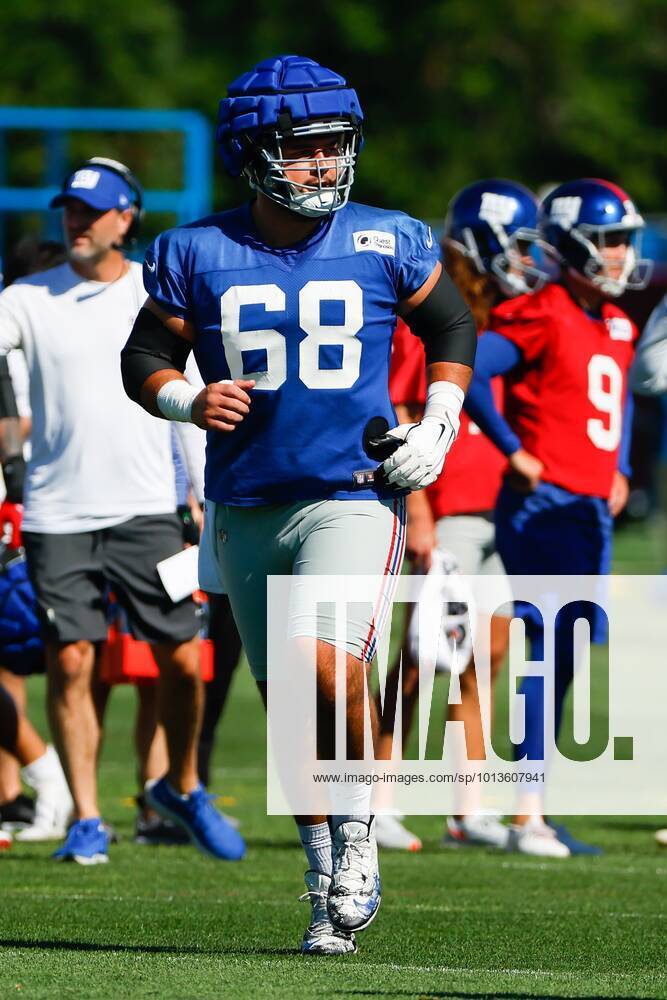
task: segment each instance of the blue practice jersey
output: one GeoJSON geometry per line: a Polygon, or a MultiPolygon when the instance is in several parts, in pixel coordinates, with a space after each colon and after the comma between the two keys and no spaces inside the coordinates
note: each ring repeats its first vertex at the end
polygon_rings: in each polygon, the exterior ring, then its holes
{"type": "Polygon", "coordinates": [[[362,446],[363,430],[371,417],[384,417],[392,427],[396,422],[388,391],[389,359],[398,303],[415,293],[430,275],[440,256],[429,227],[405,215],[351,203],[321,223],[308,239],[293,247],[274,249],[262,243],[253,221],[249,204],[161,234],[147,252],[143,279],[148,294],[169,313],[189,320],[196,330],[194,353],[205,383],[238,378],[255,379],[249,414],[233,432],[208,432],[205,497],[216,502],[247,506],[312,499],[361,499],[379,496],[375,487],[354,488],[353,472],[374,467],[362,446]]]}

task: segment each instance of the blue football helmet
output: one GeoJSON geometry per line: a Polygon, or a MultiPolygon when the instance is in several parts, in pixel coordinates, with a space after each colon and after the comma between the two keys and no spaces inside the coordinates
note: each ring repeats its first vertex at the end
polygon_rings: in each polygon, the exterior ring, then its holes
{"type": "Polygon", "coordinates": [[[645,223],[628,194],[615,184],[601,179],[587,178],[558,185],[543,201],[538,212],[538,226],[545,240],[554,250],[561,265],[572,269],[607,296],[617,297],[627,289],[639,289],[645,287],[651,274],[653,262],[639,258],[641,235],[645,223]],[[625,251],[616,252],[617,247],[623,247],[625,251]]]}
{"type": "Polygon", "coordinates": [[[252,188],[292,211],[310,218],[326,216],[344,206],[349,198],[357,156],[361,146],[363,116],[357,95],[340,75],[305,57],[286,55],[265,60],[233,82],[228,89],[228,96],[220,102],[216,137],[226,171],[232,176],[246,175],[252,188]],[[312,137],[317,137],[326,153],[317,159],[302,153],[287,159],[283,148],[286,141],[303,139],[306,147],[312,137]],[[285,169],[304,171],[308,179],[299,184],[286,177],[285,169]],[[335,179],[330,183],[331,168],[335,166],[335,179]],[[317,179],[312,181],[313,163],[316,167],[317,179]]]}
{"type": "Polygon", "coordinates": [[[537,291],[549,278],[547,272],[539,267],[536,258],[541,245],[537,228],[537,198],[520,183],[502,179],[487,179],[470,184],[457,193],[450,203],[445,221],[444,236],[446,242],[472,261],[480,274],[489,274],[495,279],[503,294],[509,297],[537,291]]]}
{"type": "Polygon", "coordinates": [[[36,597],[28,576],[25,554],[22,549],[9,549],[0,541],[0,663],[16,673],[27,674],[40,670],[44,655],[37,609],[36,597]]]}

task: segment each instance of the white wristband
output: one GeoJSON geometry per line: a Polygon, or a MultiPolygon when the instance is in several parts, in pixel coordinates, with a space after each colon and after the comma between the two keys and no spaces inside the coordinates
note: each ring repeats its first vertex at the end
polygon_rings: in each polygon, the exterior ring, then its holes
{"type": "Polygon", "coordinates": [[[193,386],[185,380],[173,379],[162,386],[157,394],[156,400],[159,411],[168,419],[183,422],[190,422],[193,402],[201,390],[193,386]]]}
{"type": "Polygon", "coordinates": [[[461,387],[451,381],[437,381],[428,385],[427,396],[423,419],[434,419],[442,423],[448,418],[456,429],[458,429],[461,409],[464,401],[465,395],[461,387]]]}

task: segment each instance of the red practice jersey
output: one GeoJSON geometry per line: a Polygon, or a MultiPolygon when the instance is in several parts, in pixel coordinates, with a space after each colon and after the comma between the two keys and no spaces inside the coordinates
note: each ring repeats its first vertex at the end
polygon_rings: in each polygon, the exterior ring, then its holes
{"type": "MultiPolygon", "coordinates": [[[[435,519],[448,515],[476,513],[493,509],[500,487],[506,459],[463,411],[459,434],[446,460],[443,472],[437,481],[426,490],[435,519]]],[[[426,404],[426,387],[425,354],[422,342],[413,335],[405,323],[399,319],[393,340],[390,374],[390,394],[393,405],[426,404]]],[[[494,395],[498,406],[502,393],[502,379],[494,379],[494,395]]]]}
{"type": "Polygon", "coordinates": [[[577,305],[562,286],[552,283],[533,295],[525,295],[505,301],[491,312],[489,327],[515,344],[522,353],[523,361],[505,377],[505,417],[527,450],[544,464],[543,479],[575,493],[608,498],[618,460],[628,373],[638,333],[635,326],[621,309],[609,302],[603,304],[601,318],[593,318],[577,305]]]}

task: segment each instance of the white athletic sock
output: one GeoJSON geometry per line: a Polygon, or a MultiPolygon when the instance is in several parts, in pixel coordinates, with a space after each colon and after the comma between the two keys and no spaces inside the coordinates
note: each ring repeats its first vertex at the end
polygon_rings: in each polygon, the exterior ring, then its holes
{"type": "Polygon", "coordinates": [[[371,806],[372,786],[362,781],[351,781],[338,788],[330,788],[331,816],[328,818],[332,834],[341,823],[353,821],[363,822],[369,825],[371,817],[371,806]]]}
{"type": "Polygon", "coordinates": [[[59,759],[54,747],[48,744],[46,750],[43,755],[24,767],[21,771],[22,778],[30,787],[34,787],[34,785],[51,780],[62,775],[62,771],[59,759]]]}
{"type": "Polygon", "coordinates": [[[327,822],[313,825],[298,825],[299,834],[306,856],[309,869],[328,876],[332,875],[332,849],[331,834],[327,822]]]}

